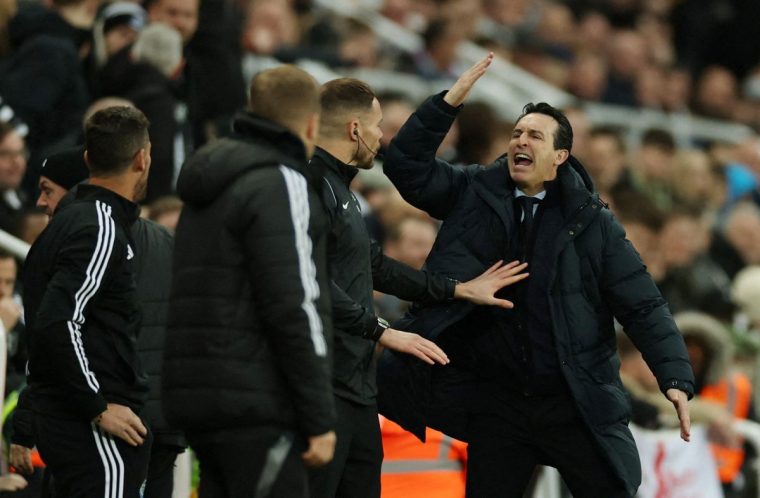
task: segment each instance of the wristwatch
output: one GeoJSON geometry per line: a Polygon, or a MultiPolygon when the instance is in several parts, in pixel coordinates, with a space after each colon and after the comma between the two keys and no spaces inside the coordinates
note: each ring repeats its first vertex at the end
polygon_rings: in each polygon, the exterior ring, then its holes
{"type": "Polygon", "coordinates": [[[382,335],[390,326],[388,321],[380,317],[377,317],[377,324],[373,331],[366,337],[374,341],[378,341],[382,335]]]}

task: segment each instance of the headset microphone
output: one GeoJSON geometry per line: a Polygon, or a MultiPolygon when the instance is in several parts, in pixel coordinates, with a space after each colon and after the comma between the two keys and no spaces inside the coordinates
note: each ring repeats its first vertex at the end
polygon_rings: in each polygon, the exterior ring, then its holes
{"type": "Polygon", "coordinates": [[[374,150],[368,146],[359,133],[357,129],[354,129],[354,134],[359,140],[374,156],[378,156],[379,152],[379,150],[374,150]]]}

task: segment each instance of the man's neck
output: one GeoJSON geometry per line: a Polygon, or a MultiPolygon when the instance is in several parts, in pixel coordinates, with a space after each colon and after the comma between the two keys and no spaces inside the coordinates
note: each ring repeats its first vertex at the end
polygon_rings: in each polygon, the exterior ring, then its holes
{"type": "Polygon", "coordinates": [[[317,142],[317,146],[323,149],[329,154],[345,164],[355,166],[350,162],[355,159],[356,147],[353,143],[347,142],[340,140],[321,139],[317,142]]]}
{"type": "Polygon", "coordinates": [[[533,186],[519,185],[518,184],[516,188],[520,190],[523,194],[530,197],[534,197],[542,192],[546,191],[545,190],[543,183],[542,184],[533,186]]]}
{"type": "Polygon", "coordinates": [[[63,7],[58,9],[58,13],[67,23],[76,28],[83,29],[91,29],[94,22],[94,13],[89,10],[87,6],[87,2],[82,2],[81,4],[77,5],[63,7]]]}
{"type": "Polygon", "coordinates": [[[107,178],[91,177],[88,182],[89,184],[101,187],[110,190],[123,197],[135,203],[134,197],[135,195],[135,186],[127,182],[122,177],[111,177],[107,178]]]}

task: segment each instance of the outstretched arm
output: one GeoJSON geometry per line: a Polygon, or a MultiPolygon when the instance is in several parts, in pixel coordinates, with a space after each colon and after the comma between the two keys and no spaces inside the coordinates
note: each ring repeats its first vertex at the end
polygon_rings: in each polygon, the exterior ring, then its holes
{"type": "Polygon", "coordinates": [[[390,144],[384,165],[384,172],[407,201],[438,219],[444,219],[455,204],[477,169],[473,167],[463,168],[452,165],[435,157],[436,152],[448,132],[464,101],[476,82],[485,73],[494,56],[490,54],[462,75],[447,93],[431,96],[410,117],[390,144]]]}
{"type": "Polygon", "coordinates": [[[440,302],[454,298],[466,300],[481,305],[493,305],[510,308],[514,305],[509,301],[495,298],[495,294],[502,288],[513,284],[527,277],[528,273],[522,273],[527,267],[526,263],[520,264],[515,261],[504,266],[501,260],[475,278],[467,282],[457,282],[442,275],[412,268],[392,258],[385,256],[378,243],[372,240],[370,249],[373,275],[373,288],[381,292],[393,295],[405,300],[426,303],[440,302]]]}

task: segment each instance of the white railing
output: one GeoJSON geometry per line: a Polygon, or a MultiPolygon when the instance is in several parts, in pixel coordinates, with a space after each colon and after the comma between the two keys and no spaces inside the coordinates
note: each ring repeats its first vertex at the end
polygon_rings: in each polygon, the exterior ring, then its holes
{"type": "Polygon", "coordinates": [[[9,252],[15,257],[24,262],[28,253],[30,248],[29,244],[5,231],[0,230],[0,248],[1,248],[9,252]]]}

